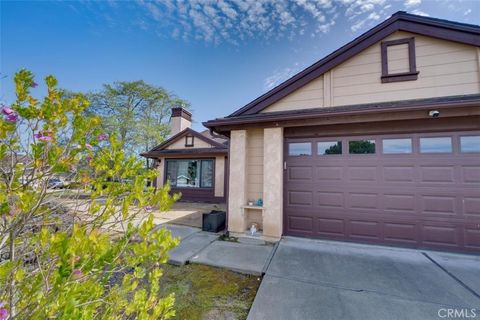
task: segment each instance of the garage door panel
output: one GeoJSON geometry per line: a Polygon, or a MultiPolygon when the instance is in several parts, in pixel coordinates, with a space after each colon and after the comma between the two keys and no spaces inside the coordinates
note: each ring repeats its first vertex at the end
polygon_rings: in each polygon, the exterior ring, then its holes
{"type": "Polygon", "coordinates": [[[376,166],[372,167],[368,167],[364,166],[360,167],[356,166],[358,167],[348,167],[348,176],[349,180],[354,181],[358,181],[367,182],[376,181],[377,179],[377,168],[376,166]]]}
{"type": "Polygon", "coordinates": [[[291,216],[293,217],[289,217],[289,226],[291,230],[299,232],[311,233],[313,229],[313,223],[314,219],[313,217],[297,216],[291,216]]]}
{"type": "Polygon", "coordinates": [[[432,182],[445,184],[446,183],[455,183],[455,168],[451,166],[421,166],[420,168],[421,178],[421,182],[427,182],[432,183],[432,182]]]}
{"type": "Polygon", "coordinates": [[[328,208],[326,209],[335,208],[344,208],[345,204],[345,200],[344,193],[342,192],[337,191],[337,192],[332,191],[328,192],[324,192],[320,191],[321,192],[317,192],[317,194],[316,205],[320,208],[328,208]]]}
{"type": "Polygon", "coordinates": [[[336,218],[331,218],[325,217],[323,218],[318,218],[317,221],[317,232],[318,234],[327,235],[332,235],[338,237],[344,237],[345,235],[345,220],[336,218]]]}
{"type": "Polygon", "coordinates": [[[464,203],[463,209],[464,207],[463,213],[467,215],[472,215],[472,217],[476,217],[480,218],[480,198],[476,197],[468,197],[468,196],[463,198],[463,205],[464,203]]]}
{"type": "Polygon", "coordinates": [[[384,181],[389,182],[414,182],[415,172],[415,168],[412,166],[403,166],[394,165],[390,166],[385,166],[381,169],[383,169],[383,177],[384,181]]]}
{"type": "Polygon", "coordinates": [[[377,193],[363,193],[357,192],[359,193],[348,193],[347,200],[347,207],[355,209],[377,209],[378,207],[378,202],[379,194],[377,193]]]}
{"type": "Polygon", "coordinates": [[[456,208],[455,202],[456,198],[451,196],[445,196],[437,195],[439,196],[431,195],[427,196],[423,195],[419,197],[421,198],[422,210],[424,213],[437,215],[438,214],[455,214],[456,208]]]}
{"type": "Polygon", "coordinates": [[[418,227],[416,224],[408,223],[404,223],[388,222],[384,224],[384,240],[392,242],[396,242],[414,244],[418,243],[418,239],[419,235],[418,227]]]}
{"type": "Polygon", "coordinates": [[[337,167],[331,166],[327,166],[329,167],[316,167],[315,170],[316,173],[314,177],[317,181],[342,181],[343,179],[343,175],[344,169],[345,168],[336,166],[337,167]]]}
{"type": "MultiPolygon", "coordinates": [[[[285,176],[285,194],[284,198],[285,234],[301,236],[405,246],[467,251],[480,251],[480,154],[462,154],[458,145],[460,133],[439,133],[438,136],[451,136],[453,145],[453,153],[439,154],[419,154],[418,141],[422,134],[412,135],[413,149],[411,154],[382,154],[382,140],[384,136],[373,136],[365,137],[376,141],[376,154],[315,155],[315,147],[311,156],[287,157],[287,168],[285,176]]],[[[330,138],[342,142],[346,153],[349,137],[330,138]]],[[[311,138],[312,145],[323,139],[311,138]]],[[[361,140],[363,137],[355,137],[354,140],[361,140]]]]}
{"type": "Polygon", "coordinates": [[[349,224],[349,236],[354,239],[362,239],[377,240],[381,240],[381,232],[380,223],[376,221],[360,220],[352,220],[349,224]]]}
{"type": "Polygon", "coordinates": [[[296,166],[297,167],[293,167],[289,168],[288,173],[288,177],[289,181],[299,181],[297,180],[304,181],[308,181],[313,179],[313,168],[309,166],[302,167],[296,166]]]}
{"type": "Polygon", "coordinates": [[[463,174],[462,176],[463,180],[462,182],[466,183],[470,183],[479,184],[480,182],[480,166],[467,166],[462,168],[462,172],[463,174]]]}
{"type": "Polygon", "coordinates": [[[415,213],[416,206],[415,195],[411,194],[383,194],[383,209],[387,210],[402,211],[402,212],[415,213]]]}
{"type": "Polygon", "coordinates": [[[456,247],[460,246],[460,241],[459,228],[453,225],[423,225],[422,228],[422,242],[427,245],[438,246],[456,247]]]}
{"type": "Polygon", "coordinates": [[[311,191],[290,191],[288,194],[288,205],[293,206],[312,206],[313,200],[313,192],[311,191]]]}
{"type": "Polygon", "coordinates": [[[480,250],[480,229],[474,226],[470,227],[466,227],[464,231],[465,246],[471,249],[480,250]]]}

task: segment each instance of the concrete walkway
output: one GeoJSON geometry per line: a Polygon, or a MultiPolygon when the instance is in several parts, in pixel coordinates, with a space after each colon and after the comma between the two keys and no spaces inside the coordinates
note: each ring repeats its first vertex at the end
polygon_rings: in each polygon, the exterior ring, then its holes
{"type": "Polygon", "coordinates": [[[469,312],[469,319],[480,319],[480,256],[474,256],[382,247],[294,238],[287,237],[281,241],[270,263],[247,319],[255,320],[268,319],[284,320],[335,319],[440,319],[450,309],[464,310],[469,312]]]}
{"type": "Polygon", "coordinates": [[[183,265],[189,263],[196,263],[219,267],[242,273],[261,276],[264,272],[272,257],[274,246],[263,241],[249,241],[231,242],[218,240],[219,235],[214,233],[204,232],[197,228],[179,225],[167,224],[157,226],[157,228],[165,227],[170,231],[173,237],[178,237],[182,240],[179,245],[170,251],[169,256],[169,263],[175,265],[183,265]]]}
{"type": "Polygon", "coordinates": [[[272,244],[263,243],[244,243],[221,241],[215,241],[208,246],[191,259],[192,263],[204,264],[217,267],[225,268],[234,271],[254,275],[261,276],[270,260],[274,247],[272,244]]]}

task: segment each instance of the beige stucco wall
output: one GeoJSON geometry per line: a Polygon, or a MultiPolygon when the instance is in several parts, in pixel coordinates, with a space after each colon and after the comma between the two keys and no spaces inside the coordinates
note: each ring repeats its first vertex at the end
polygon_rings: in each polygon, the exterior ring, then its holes
{"type": "MultiPolygon", "coordinates": [[[[381,64],[380,41],[292,93],[262,111],[267,112],[303,109],[357,104],[366,103],[405,100],[456,95],[473,94],[480,93],[480,49],[476,47],[406,32],[398,31],[382,40],[391,40],[411,37],[415,37],[416,62],[418,74],[418,80],[387,83],[381,83],[381,64]]],[[[404,71],[408,65],[408,58],[407,45],[390,47],[388,54],[390,72],[397,72],[404,71]]]]}
{"type": "Polygon", "coordinates": [[[196,137],[194,137],[194,145],[191,147],[185,147],[185,137],[181,137],[181,138],[173,143],[166,147],[166,149],[180,149],[199,148],[212,148],[213,146],[206,142],[196,137]]]}
{"type": "Polygon", "coordinates": [[[283,128],[266,128],[264,131],[264,156],[263,160],[264,166],[263,186],[264,190],[263,195],[264,206],[263,219],[263,235],[274,238],[281,237],[283,229],[283,142],[283,128]]]}
{"type": "Polygon", "coordinates": [[[164,177],[165,159],[160,157],[158,165],[156,169],[158,174],[157,177],[157,188],[159,188],[163,186],[164,182],[164,177]]]}
{"type": "Polygon", "coordinates": [[[283,128],[270,128],[264,129],[233,130],[231,134],[230,147],[230,176],[228,205],[229,223],[229,231],[243,233],[254,222],[258,224],[265,237],[278,239],[282,235],[283,207],[283,128]],[[260,198],[264,201],[263,210],[245,208],[249,200],[255,202],[260,198]]]}
{"type": "Polygon", "coordinates": [[[175,116],[177,117],[172,117],[170,122],[171,128],[170,136],[172,136],[182,131],[187,128],[190,128],[191,126],[191,121],[179,116],[175,116]]]}
{"type": "MultiPolygon", "coordinates": [[[[332,106],[388,101],[414,99],[455,95],[474,94],[480,92],[480,82],[476,47],[404,32],[396,32],[384,40],[391,40],[415,36],[416,64],[419,72],[418,79],[414,81],[406,81],[390,83],[381,83],[380,79],[381,73],[381,66],[380,43],[375,44],[332,70],[333,77],[332,86],[332,106]]],[[[399,48],[393,51],[394,57],[389,57],[389,61],[396,60],[394,67],[398,69],[407,63],[407,55],[399,48]]]]}
{"type": "Polygon", "coordinates": [[[215,159],[215,188],[214,193],[215,197],[222,197],[224,196],[224,192],[225,184],[224,186],[225,176],[225,157],[223,156],[217,156],[215,159]]]}
{"type": "Polygon", "coordinates": [[[323,106],[324,90],[323,76],[322,76],[314,80],[287,96],[278,101],[267,108],[261,111],[262,113],[267,112],[282,111],[296,109],[300,109],[315,108],[323,106]]]}
{"type": "Polygon", "coordinates": [[[263,197],[263,147],[264,149],[263,129],[252,129],[247,131],[247,151],[246,149],[247,157],[247,200],[256,202],[258,199],[263,197]]]}
{"type": "Polygon", "coordinates": [[[247,155],[246,151],[247,147],[247,134],[246,130],[232,130],[230,138],[229,171],[230,175],[229,182],[228,213],[228,230],[234,232],[244,232],[246,228],[246,223],[242,207],[246,204],[246,185],[247,155]]]}

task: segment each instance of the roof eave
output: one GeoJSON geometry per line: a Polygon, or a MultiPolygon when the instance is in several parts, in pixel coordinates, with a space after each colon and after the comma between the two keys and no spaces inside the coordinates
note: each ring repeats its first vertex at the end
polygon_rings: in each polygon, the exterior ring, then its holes
{"type": "Polygon", "coordinates": [[[249,125],[284,121],[310,119],[313,117],[321,118],[322,117],[334,117],[354,115],[367,115],[372,113],[391,112],[399,112],[419,110],[430,108],[468,107],[476,106],[480,107],[480,95],[470,95],[472,96],[465,100],[460,99],[456,100],[434,101],[430,101],[427,99],[416,101],[410,100],[400,101],[403,105],[397,107],[391,106],[392,102],[385,103],[369,104],[381,106],[384,104],[388,106],[383,107],[369,108],[361,109],[362,105],[341,106],[324,108],[318,108],[294,113],[290,111],[284,112],[276,112],[253,115],[248,115],[228,118],[222,118],[208,121],[203,123],[204,126],[222,132],[222,127],[226,127],[234,125],[249,125]],[[349,107],[358,107],[357,110],[344,110],[349,107]]]}

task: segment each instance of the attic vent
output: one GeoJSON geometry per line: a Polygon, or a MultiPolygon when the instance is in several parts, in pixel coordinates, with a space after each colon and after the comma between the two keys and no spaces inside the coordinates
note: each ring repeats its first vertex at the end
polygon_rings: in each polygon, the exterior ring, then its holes
{"type": "Polygon", "coordinates": [[[415,49],[415,42],[413,37],[411,38],[407,38],[388,41],[383,41],[381,44],[381,51],[382,73],[381,79],[382,83],[417,80],[419,72],[416,70],[415,49]]]}
{"type": "Polygon", "coordinates": [[[185,147],[193,147],[194,145],[194,136],[192,135],[186,135],[185,138],[185,147]]]}

